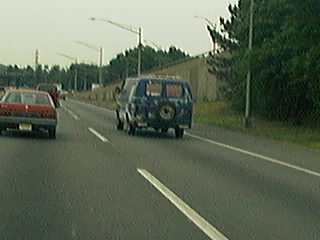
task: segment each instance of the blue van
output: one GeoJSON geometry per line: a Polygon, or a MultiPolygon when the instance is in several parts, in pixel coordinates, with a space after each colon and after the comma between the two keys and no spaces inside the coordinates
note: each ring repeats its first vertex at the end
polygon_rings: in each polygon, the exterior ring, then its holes
{"type": "Polygon", "coordinates": [[[117,97],[116,120],[116,125],[117,129],[121,130],[125,129],[129,135],[134,135],[136,130],[137,129],[152,128],[158,131],[159,130],[164,133],[168,132],[169,127],[170,128],[174,129],[176,138],[182,138],[185,128],[191,128],[192,122],[193,105],[191,88],[188,82],[179,79],[167,77],[143,76],[145,77],[129,78],[124,81],[117,97]]]}

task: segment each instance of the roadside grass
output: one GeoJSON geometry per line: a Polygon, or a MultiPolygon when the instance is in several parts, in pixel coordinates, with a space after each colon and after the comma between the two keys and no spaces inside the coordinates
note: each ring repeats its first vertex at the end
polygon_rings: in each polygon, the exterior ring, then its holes
{"type": "Polygon", "coordinates": [[[214,126],[216,126],[259,136],[266,137],[290,143],[296,144],[310,148],[320,150],[320,125],[314,126],[296,126],[286,123],[272,121],[268,121],[263,119],[257,118],[252,118],[252,128],[244,128],[244,116],[232,109],[230,103],[220,101],[222,102],[197,103],[195,107],[195,113],[194,120],[199,123],[214,126]]]}

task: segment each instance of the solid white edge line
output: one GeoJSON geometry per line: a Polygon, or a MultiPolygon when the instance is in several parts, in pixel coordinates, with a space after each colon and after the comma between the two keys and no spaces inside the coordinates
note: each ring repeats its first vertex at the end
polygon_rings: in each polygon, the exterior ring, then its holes
{"type": "Polygon", "coordinates": [[[64,106],[61,106],[76,120],[78,120],[78,116],[77,116],[70,110],[64,106]]]}
{"type": "Polygon", "coordinates": [[[188,133],[185,134],[196,139],[203,141],[225,148],[235,151],[245,154],[262,159],[280,165],[297,170],[298,171],[302,172],[318,177],[320,177],[320,173],[316,172],[300,167],[290,164],[284,162],[268,157],[258,154],[248,151],[238,148],[228,145],[211,140],[204,138],[188,133]]]}
{"type": "Polygon", "coordinates": [[[110,141],[95,130],[91,128],[88,128],[88,130],[101,140],[103,142],[108,142],[110,141]]]}
{"type": "Polygon", "coordinates": [[[149,182],[161,193],[175,206],[188,218],[212,240],[228,240],[228,238],[226,237],[221,233],[201,216],[187,204],[183,201],[174,193],[169,189],[150,173],[147,170],[143,169],[137,169],[138,172],[149,182]]]}

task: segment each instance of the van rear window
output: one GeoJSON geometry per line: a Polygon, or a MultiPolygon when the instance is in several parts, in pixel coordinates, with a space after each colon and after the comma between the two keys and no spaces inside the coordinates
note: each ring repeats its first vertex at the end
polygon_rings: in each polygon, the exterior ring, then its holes
{"type": "Polygon", "coordinates": [[[147,83],[146,86],[146,96],[161,96],[162,93],[162,89],[163,87],[161,83],[147,83]]]}
{"type": "Polygon", "coordinates": [[[182,97],[183,95],[183,88],[181,84],[167,84],[166,87],[166,96],[169,97],[182,97]]]}

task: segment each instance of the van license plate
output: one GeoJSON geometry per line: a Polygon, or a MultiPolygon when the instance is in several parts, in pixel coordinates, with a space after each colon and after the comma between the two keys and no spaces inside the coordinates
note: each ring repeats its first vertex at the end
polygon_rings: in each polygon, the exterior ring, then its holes
{"type": "Polygon", "coordinates": [[[30,124],[19,124],[19,129],[21,130],[28,131],[32,131],[32,125],[30,124]]]}

